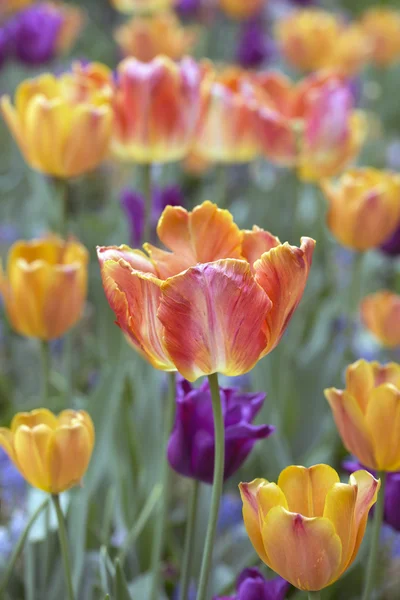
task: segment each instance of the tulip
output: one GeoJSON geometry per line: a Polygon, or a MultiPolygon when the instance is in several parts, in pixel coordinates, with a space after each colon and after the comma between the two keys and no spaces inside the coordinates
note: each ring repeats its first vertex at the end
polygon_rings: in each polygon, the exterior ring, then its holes
{"type": "Polygon", "coordinates": [[[317,465],[308,469],[300,466],[290,466],[282,471],[276,484],[263,479],[256,479],[250,483],[243,483],[239,485],[243,503],[243,516],[246,529],[251,541],[261,560],[282,577],[301,590],[318,591],[334,583],[354,561],[363,538],[370,508],[376,501],[380,483],[367,471],[358,471],[350,476],[349,484],[340,483],[339,477],[335,470],[327,465],[317,465]]]}
{"type": "Polygon", "coordinates": [[[361,112],[353,110],[353,99],[350,91],[340,78],[328,73],[318,74],[307,78],[295,86],[286,76],[273,72],[269,72],[255,76],[254,83],[258,92],[257,96],[259,121],[258,130],[259,142],[266,157],[278,164],[297,167],[299,176],[302,180],[313,181],[336,174],[342,170],[358,153],[365,135],[365,122],[361,112]]]}
{"type": "Polygon", "coordinates": [[[237,593],[233,596],[216,598],[213,600],[284,600],[289,589],[290,585],[280,577],[275,578],[270,580],[266,580],[257,568],[247,568],[242,572],[238,578],[236,586],[237,593]]]}
{"type": "Polygon", "coordinates": [[[368,296],[363,300],[360,307],[362,320],[365,326],[370,330],[383,346],[390,348],[400,346],[400,296],[388,290],[384,290],[368,296]]]}
{"type": "Polygon", "coordinates": [[[21,10],[32,4],[34,0],[2,0],[0,7],[0,18],[3,18],[5,16],[21,10]]]}
{"type": "Polygon", "coordinates": [[[335,238],[343,245],[355,250],[363,251],[380,246],[395,230],[400,218],[400,175],[391,172],[369,168],[360,168],[348,171],[336,183],[330,182],[323,182],[322,188],[328,200],[329,206],[327,218],[327,224],[335,238]]]}
{"type": "Polygon", "coordinates": [[[279,22],[276,28],[276,37],[285,58],[291,65],[302,71],[315,71],[325,69],[335,69],[346,75],[352,75],[360,71],[369,58],[371,47],[362,28],[357,25],[346,26],[332,13],[316,8],[308,8],[293,13],[279,22]]]}
{"type": "Polygon", "coordinates": [[[22,83],[18,86],[13,107],[9,96],[1,97],[1,108],[5,119],[27,163],[33,168],[46,174],[61,178],[68,178],[78,176],[95,169],[105,157],[109,149],[113,118],[110,102],[111,92],[108,70],[101,65],[92,64],[84,68],[76,65],[72,73],[65,73],[58,78],[48,73],[22,83]]]}
{"type": "Polygon", "coordinates": [[[242,20],[247,19],[253,16],[257,13],[259,13],[263,6],[266,0],[219,0],[219,5],[222,11],[228,16],[234,19],[242,20]]]}
{"type": "Polygon", "coordinates": [[[386,7],[373,7],[364,13],[361,19],[361,25],[363,30],[370,42],[372,49],[372,61],[379,67],[387,67],[399,61],[400,59],[400,11],[386,7]]]}
{"type": "Polygon", "coordinates": [[[263,23],[257,17],[249,22],[245,22],[242,27],[241,36],[238,45],[236,55],[238,63],[244,68],[254,68],[259,67],[265,61],[269,61],[273,56],[275,51],[275,47],[272,40],[265,30],[263,23]]]}
{"type": "Polygon", "coordinates": [[[346,390],[331,388],[325,390],[325,396],[331,407],[336,425],[346,449],[354,455],[367,468],[379,471],[395,471],[400,470],[400,439],[398,434],[397,421],[400,404],[400,365],[390,363],[384,366],[376,362],[368,362],[364,360],[360,360],[348,366],[346,373],[346,390]]]}
{"type": "Polygon", "coordinates": [[[157,15],[151,18],[134,18],[127,23],[119,27],[115,33],[115,39],[123,55],[127,57],[131,56],[143,62],[150,62],[159,55],[163,55],[175,60],[179,60],[186,54],[191,52],[196,40],[196,33],[194,29],[182,27],[178,19],[173,12],[157,15]]]}
{"type": "Polygon", "coordinates": [[[251,231],[239,231],[230,213],[207,201],[190,212],[181,207],[166,207],[156,228],[159,239],[170,252],[145,244],[146,254],[126,246],[97,248],[104,289],[109,303],[116,315],[117,322],[136,350],[156,368],[167,371],[177,370],[189,381],[217,372],[228,375],[241,375],[251,370],[258,360],[273,350],[279,342],[303,294],[312,260],[314,240],[302,237],[300,248],[281,243],[276,237],[256,227],[251,231]]]}
{"type": "Polygon", "coordinates": [[[52,494],[58,494],[80,483],[88,467],[93,449],[95,436],[93,423],[89,415],[84,411],[65,410],[57,416],[45,408],[41,408],[27,413],[22,412],[14,416],[10,428],[0,428],[0,445],[6,452],[25,479],[34,487],[52,494]]]}
{"type": "Polygon", "coordinates": [[[252,86],[244,72],[238,69],[231,68],[219,74],[210,69],[205,75],[202,86],[202,98],[200,119],[193,148],[194,153],[200,157],[212,162],[227,163],[243,163],[253,161],[259,154],[257,107],[252,86]]]}
{"type": "MultiPolygon", "coordinates": [[[[214,432],[214,423],[210,388],[207,380],[200,388],[194,389],[186,380],[181,380],[178,385],[177,404],[177,411],[174,428],[169,441],[167,454],[170,465],[175,471],[184,476],[209,484],[213,483],[215,445],[214,432]]],[[[265,439],[274,431],[274,427],[267,425],[253,425],[252,422],[260,410],[265,399],[265,393],[242,393],[236,388],[220,388],[220,393],[223,415],[225,434],[225,460],[224,477],[225,481],[239,469],[250,453],[257,440],[265,439]]]]}
{"type": "Polygon", "coordinates": [[[131,14],[133,13],[138,14],[150,14],[164,11],[172,7],[175,1],[176,0],[111,0],[111,2],[115,8],[121,12],[131,14]]]}
{"type": "Polygon", "coordinates": [[[86,248],[77,241],[71,240],[65,242],[56,236],[49,237],[28,242],[18,241],[12,246],[8,255],[7,272],[0,270],[0,290],[4,299],[6,312],[13,328],[21,335],[48,341],[62,336],[77,323],[82,313],[87,291],[87,268],[89,257],[86,248]]]}
{"type": "Polygon", "coordinates": [[[392,234],[381,244],[380,249],[385,255],[392,257],[397,257],[400,253],[400,224],[399,224],[393,234],[392,234]]]}
{"type": "Polygon", "coordinates": [[[199,66],[190,58],[186,58],[177,64],[167,57],[158,57],[149,63],[143,63],[133,58],[127,58],[119,64],[114,105],[116,119],[112,144],[112,151],[115,157],[121,160],[138,162],[146,164],[154,162],[168,162],[180,160],[186,155],[192,143],[200,109],[200,84],[201,76],[199,66]]]}

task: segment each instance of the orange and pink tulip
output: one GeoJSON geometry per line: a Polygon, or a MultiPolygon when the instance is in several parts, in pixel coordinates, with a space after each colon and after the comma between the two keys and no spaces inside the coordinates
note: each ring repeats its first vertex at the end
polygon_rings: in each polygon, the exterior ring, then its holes
{"type": "Polygon", "coordinates": [[[249,483],[241,483],[239,487],[243,503],[243,518],[248,535],[260,559],[283,578],[301,590],[318,591],[332,584],[348,569],[355,559],[365,531],[369,510],[376,501],[381,483],[366,471],[360,470],[351,475],[348,484],[341,483],[337,472],[327,465],[319,464],[307,469],[301,466],[290,466],[282,471],[276,484],[263,479],[256,479],[249,483]]]}
{"type": "Polygon", "coordinates": [[[383,290],[373,294],[369,295],[362,300],[360,309],[362,321],[367,328],[378,340],[382,345],[388,348],[394,348],[400,346],[400,295],[388,290],[383,290]]]}
{"type": "Polygon", "coordinates": [[[251,370],[258,361],[276,347],[300,301],[307,281],[315,242],[309,238],[302,238],[300,248],[281,243],[274,235],[255,227],[250,231],[241,231],[234,222],[231,214],[208,201],[188,213],[183,207],[167,207],[160,218],[157,229],[159,239],[168,250],[163,250],[149,244],[144,245],[147,254],[126,246],[97,248],[104,289],[109,303],[117,318],[117,323],[137,351],[155,367],[165,371],[178,371],[189,381],[217,372],[231,376],[243,374],[251,370]]]}

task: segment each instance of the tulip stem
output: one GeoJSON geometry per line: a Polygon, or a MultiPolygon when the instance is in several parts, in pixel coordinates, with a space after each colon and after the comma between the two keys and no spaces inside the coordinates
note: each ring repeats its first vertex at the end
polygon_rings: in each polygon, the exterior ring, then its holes
{"type": "Polygon", "coordinates": [[[195,536],[196,520],[200,483],[196,479],[192,483],[191,495],[189,502],[189,507],[187,519],[185,539],[183,559],[183,563],[181,573],[179,600],[187,600],[189,591],[193,553],[193,545],[195,536]]]}
{"type": "Polygon", "coordinates": [[[354,334],[354,327],[359,307],[360,300],[362,295],[362,282],[363,264],[364,252],[357,252],[354,256],[351,273],[351,281],[349,289],[348,321],[346,330],[347,338],[347,351],[349,355],[349,361],[353,360],[352,345],[354,334]]]}
{"type": "Polygon", "coordinates": [[[27,538],[30,530],[36,520],[42,512],[47,506],[49,501],[48,498],[44,501],[40,505],[32,515],[26,525],[24,530],[18,540],[4,574],[1,581],[0,586],[0,597],[2,598],[5,591],[7,587],[9,580],[14,569],[16,563],[21,553],[27,538]]]}
{"type": "Polygon", "coordinates": [[[169,373],[169,388],[167,404],[167,413],[166,415],[162,449],[163,455],[161,478],[162,490],[162,501],[160,505],[154,536],[154,542],[152,554],[152,583],[150,596],[150,600],[158,600],[160,596],[159,591],[159,585],[162,557],[166,532],[167,520],[169,504],[171,471],[165,455],[169,437],[173,426],[174,420],[176,401],[176,381],[175,372],[169,373]]]}
{"type": "Polygon", "coordinates": [[[57,515],[59,539],[64,566],[65,575],[68,592],[68,600],[74,600],[75,597],[73,588],[71,567],[67,533],[64,516],[61,508],[59,496],[58,494],[52,494],[53,504],[57,515]]]}
{"type": "Polygon", "coordinates": [[[150,241],[151,233],[152,209],[152,164],[148,163],[143,165],[143,190],[145,203],[143,239],[147,242],[150,241]]]}
{"type": "Polygon", "coordinates": [[[309,600],[320,600],[321,598],[321,596],[320,591],[313,591],[315,592],[310,591],[309,590],[308,595],[309,600]]]}
{"type": "Polygon", "coordinates": [[[382,471],[377,473],[381,481],[381,486],[375,507],[372,528],[372,534],[370,544],[370,550],[367,567],[363,600],[369,600],[372,595],[376,581],[377,562],[381,527],[384,513],[384,501],[385,493],[386,473],[382,471]]]}
{"type": "Polygon", "coordinates": [[[215,201],[218,205],[219,208],[225,208],[227,202],[228,174],[227,166],[224,162],[216,166],[216,186],[215,201]]]}
{"type": "Polygon", "coordinates": [[[49,401],[50,377],[50,353],[49,342],[45,340],[40,340],[40,344],[42,365],[42,398],[43,406],[47,408],[49,401]]]}
{"type": "Polygon", "coordinates": [[[207,590],[214,544],[214,540],[219,512],[220,500],[223,488],[225,457],[225,434],[223,417],[219,389],[218,376],[216,373],[208,376],[211,393],[213,410],[214,422],[215,451],[214,466],[214,473],[210,512],[204,549],[198,591],[197,600],[206,600],[207,590]]]}
{"type": "Polygon", "coordinates": [[[54,178],[55,185],[59,199],[59,225],[58,229],[62,237],[66,238],[68,232],[69,210],[69,185],[68,180],[60,178],[54,178]]]}

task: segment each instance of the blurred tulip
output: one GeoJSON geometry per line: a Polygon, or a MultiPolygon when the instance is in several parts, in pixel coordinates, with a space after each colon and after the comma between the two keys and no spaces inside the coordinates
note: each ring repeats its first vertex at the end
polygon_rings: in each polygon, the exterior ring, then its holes
{"type": "Polygon", "coordinates": [[[356,74],[365,64],[369,58],[371,51],[371,46],[362,28],[357,25],[346,25],[333,13],[316,8],[308,8],[293,13],[279,22],[276,28],[277,41],[281,48],[283,54],[289,64],[302,71],[315,71],[323,69],[335,69],[346,75],[356,74]]]}
{"type": "Polygon", "coordinates": [[[151,18],[135,18],[118,28],[115,34],[115,38],[120,48],[123,55],[129,57],[134,57],[143,62],[150,62],[159,55],[164,55],[174,60],[179,60],[186,54],[191,52],[196,40],[197,35],[195,29],[182,26],[174,13],[169,12],[158,15],[151,18]]]}
{"type": "Polygon", "coordinates": [[[97,248],[104,288],[109,303],[116,315],[118,324],[136,349],[156,368],[167,371],[177,370],[190,381],[215,372],[228,375],[241,375],[251,370],[258,360],[273,350],[279,342],[302,296],[308,277],[315,242],[309,238],[302,238],[301,249],[282,243],[271,234],[256,227],[251,231],[241,231],[234,223],[230,213],[209,202],[205,202],[189,213],[181,207],[166,207],[157,226],[158,238],[170,252],[145,244],[145,248],[150,257],[126,246],[97,248]]]}
{"type": "Polygon", "coordinates": [[[21,10],[27,7],[32,4],[33,4],[34,0],[0,0],[0,19],[8,15],[21,10]]]}
{"type": "Polygon", "coordinates": [[[291,585],[280,577],[268,580],[266,580],[260,571],[256,568],[246,568],[239,576],[236,585],[236,594],[232,596],[215,598],[214,600],[284,600],[291,585]]]}
{"type": "Polygon", "coordinates": [[[1,108],[5,119],[26,161],[31,167],[49,175],[61,178],[68,178],[78,176],[95,169],[108,153],[113,121],[111,103],[111,88],[108,80],[109,76],[107,68],[96,64],[91,64],[85,67],[75,65],[74,70],[57,77],[49,73],[23,82],[17,88],[14,107],[8,95],[1,98],[1,108]]]}
{"type": "Polygon", "coordinates": [[[249,162],[255,159],[259,153],[257,108],[252,87],[245,72],[238,69],[230,68],[219,74],[211,69],[206,73],[202,85],[202,99],[201,114],[193,148],[194,153],[200,157],[212,162],[227,163],[236,163],[249,162]]]}
{"type": "Polygon", "coordinates": [[[267,33],[263,24],[258,17],[243,24],[240,38],[237,49],[236,56],[238,63],[245,68],[254,68],[259,67],[262,63],[271,59],[275,51],[275,47],[273,42],[267,33]]]}
{"type": "MultiPolygon", "coordinates": [[[[186,381],[182,379],[177,385],[177,410],[174,427],[169,440],[167,454],[170,465],[175,471],[181,475],[209,484],[213,484],[215,444],[214,423],[210,386],[206,380],[200,388],[195,389],[186,381]]],[[[252,422],[260,410],[265,399],[266,393],[244,393],[236,388],[220,388],[220,393],[225,433],[225,458],[224,481],[232,476],[242,465],[250,453],[257,440],[265,439],[274,431],[274,427],[267,425],[253,425],[252,422]]]]}
{"type": "Polygon", "coordinates": [[[186,155],[192,142],[199,115],[200,105],[200,86],[201,74],[198,65],[190,58],[186,58],[177,64],[167,57],[158,57],[149,63],[143,63],[133,58],[126,59],[119,64],[114,104],[116,119],[112,144],[112,151],[115,157],[121,160],[143,163],[178,161],[186,155]]]}
{"type": "Polygon", "coordinates": [[[12,246],[8,254],[7,273],[0,271],[0,290],[4,299],[6,312],[13,328],[21,335],[47,340],[59,338],[75,325],[81,316],[86,298],[87,290],[87,268],[89,257],[86,248],[77,241],[71,240],[65,242],[56,236],[49,237],[28,242],[19,241],[12,246]]]}
{"type": "Polygon", "coordinates": [[[282,577],[301,590],[318,591],[334,583],[349,567],[355,559],[365,531],[369,510],[376,501],[380,483],[368,471],[358,471],[350,476],[349,484],[341,484],[337,472],[327,465],[317,465],[310,468],[291,466],[282,471],[276,484],[263,479],[256,479],[250,483],[241,483],[240,487],[243,503],[243,516],[246,529],[251,541],[261,560],[282,577]]]}
{"type": "Polygon", "coordinates": [[[400,296],[388,290],[384,290],[367,296],[362,302],[360,307],[362,320],[364,324],[375,336],[383,346],[390,348],[400,346],[400,296]]]}
{"type": "Polygon", "coordinates": [[[400,255],[400,223],[394,232],[394,233],[387,238],[380,247],[380,250],[385,254],[389,256],[396,257],[400,255]]]}
{"type": "Polygon", "coordinates": [[[89,464],[95,440],[94,426],[89,414],[84,411],[65,410],[57,416],[45,408],[41,408],[28,413],[19,413],[14,416],[10,428],[0,427],[0,445],[7,453],[22,475],[32,486],[52,494],[58,494],[80,484],[89,464]]]}
{"type": "Polygon", "coordinates": [[[253,16],[261,10],[266,3],[266,0],[219,0],[219,5],[221,9],[225,14],[231,18],[236,19],[242,20],[247,19],[253,16]]]}
{"type": "Polygon", "coordinates": [[[61,13],[52,4],[46,3],[38,3],[18,14],[16,20],[13,41],[13,46],[16,57],[21,61],[28,64],[39,65],[47,62],[53,59],[57,54],[57,40],[62,27],[63,21],[61,13]]]}
{"type": "Polygon", "coordinates": [[[266,157],[277,164],[296,167],[300,178],[307,181],[317,181],[321,178],[338,174],[358,153],[365,135],[365,123],[362,113],[353,110],[352,93],[339,77],[328,72],[312,75],[295,85],[281,73],[269,71],[254,76],[253,80],[257,95],[259,124],[258,129],[259,142],[266,157]]]}
{"type": "MultiPolygon", "coordinates": [[[[400,532],[400,471],[386,474],[384,509],[384,522],[395,530],[400,532]]],[[[352,473],[357,470],[365,468],[362,464],[354,460],[345,460],[342,465],[347,472],[352,473]]],[[[375,475],[375,471],[372,471],[372,475],[375,475]]]]}
{"type": "Polygon", "coordinates": [[[400,175],[387,171],[368,168],[361,168],[348,171],[336,182],[323,182],[322,187],[329,204],[327,219],[328,226],[335,238],[343,245],[355,250],[364,251],[379,246],[396,230],[400,217],[400,175]]]}
{"type": "Polygon", "coordinates": [[[135,13],[138,14],[151,14],[167,10],[173,7],[175,0],[111,0],[111,4],[118,10],[121,12],[131,14],[135,13]]]}
{"type": "Polygon", "coordinates": [[[381,7],[377,6],[370,9],[365,12],[361,19],[361,25],[370,42],[372,49],[372,59],[378,67],[387,67],[399,61],[400,59],[400,11],[387,7],[381,7]]]}
{"type": "Polygon", "coordinates": [[[400,470],[400,438],[398,434],[398,419],[400,415],[400,366],[394,363],[390,363],[384,366],[376,362],[367,362],[363,360],[359,360],[348,367],[346,371],[346,390],[340,390],[333,388],[325,389],[325,395],[331,407],[336,425],[346,449],[368,468],[380,471],[395,471],[400,470]]]}

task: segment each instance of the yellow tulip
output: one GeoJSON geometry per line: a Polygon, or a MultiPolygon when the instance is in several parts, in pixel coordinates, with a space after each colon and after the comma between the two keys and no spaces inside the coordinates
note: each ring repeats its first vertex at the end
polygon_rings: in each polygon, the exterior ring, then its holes
{"type": "Polygon", "coordinates": [[[151,14],[171,9],[176,0],[111,0],[112,5],[121,12],[131,14],[133,13],[138,14],[151,14]]]}
{"type": "Polygon", "coordinates": [[[387,171],[370,168],[359,168],[346,171],[337,182],[326,181],[322,184],[322,188],[328,200],[329,206],[327,218],[327,224],[333,235],[342,245],[356,250],[363,251],[376,247],[383,243],[397,228],[400,217],[400,175],[387,171]]]}
{"type": "Polygon", "coordinates": [[[41,408],[28,413],[19,413],[14,416],[10,428],[0,428],[0,444],[23,476],[32,486],[52,494],[58,494],[80,483],[88,467],[93,449],[95,438],[94,426],[89,414],[84,411],[65,410],[57,416],[45,408],[41,408]]]}
{"type": "Polygon", "coordinates": [[[83,309],[87,291],[87,266],[89,257],[86,248],[77,241],[71,240],[65,242],[56,236],[49,237],[28,242],[18,241],[10,248],[6,274],[0,266],[0,290],[3,296],[8,317],[16,332],[25,336],[48,340],[60,337],[78,321],[83,309]]]}
{"type": "Polygon", "coordinates": [[[400,413],[400,365],[392,363],[383,366],[377,362],[368,362],[364,360],[359,360],[348,367],[346,371],[346,390],[340,390],[333,388],[325,389],[325,395],[331,407],[336,425],[344,445],[362,464],[371,469],[381,471],[400,471],[400,437],[399,433],[400,413]]]}
{"type": "Polygon", "coordinates": [[[365,325],[375,336],[383,346],[390,348],[400,346],[400,295],[394,293],[388,290],[383,290],[373,294],[369,295],[362,301],[360,309],[362,319],[365,325]]]}
{"type": "Polygon", "coordinates": [[[362,17],[361,22],[361,26],[370,43],[372,51],[372,59],[375,64],[380,67],[386,67],[400,61],[400,11],[387,7],[382,7],[376,6],[366,11],[362,17]]]}
{"type": "Polygon", "coordinates": [[[309,591],[318,591],[335,582],[351,564],[356,556],[363,537],[370,508],[376,501],[381,483],[366,471],[360,470],[350,476],[349,484],[341,484],[337,472],[327,465],[320,464],[310,468],[291,466],[282,471],[276,484],[263,479],[256,479],[249,483],[241,483],[239,487],[243,503],[243,516],[246,529],[252,543],[262,561],[297,588],[309,591]]]}
{"type": "Polygon", "coordinates": [[[36,170],[60,178],[68,178],[78,176],[95,169],[105,157],[108,151],[112,131],[113,115],[111,104],[112,91],[110,74],[107,68],[102,65],[93,64],[86,66],[75,66],[72,72],[63,74],[58,78],[49,73],[23,82],[17,88],[14,107],[9,96],[2,96],[0,103],[3,116],[27,163],[36,170]]]}

